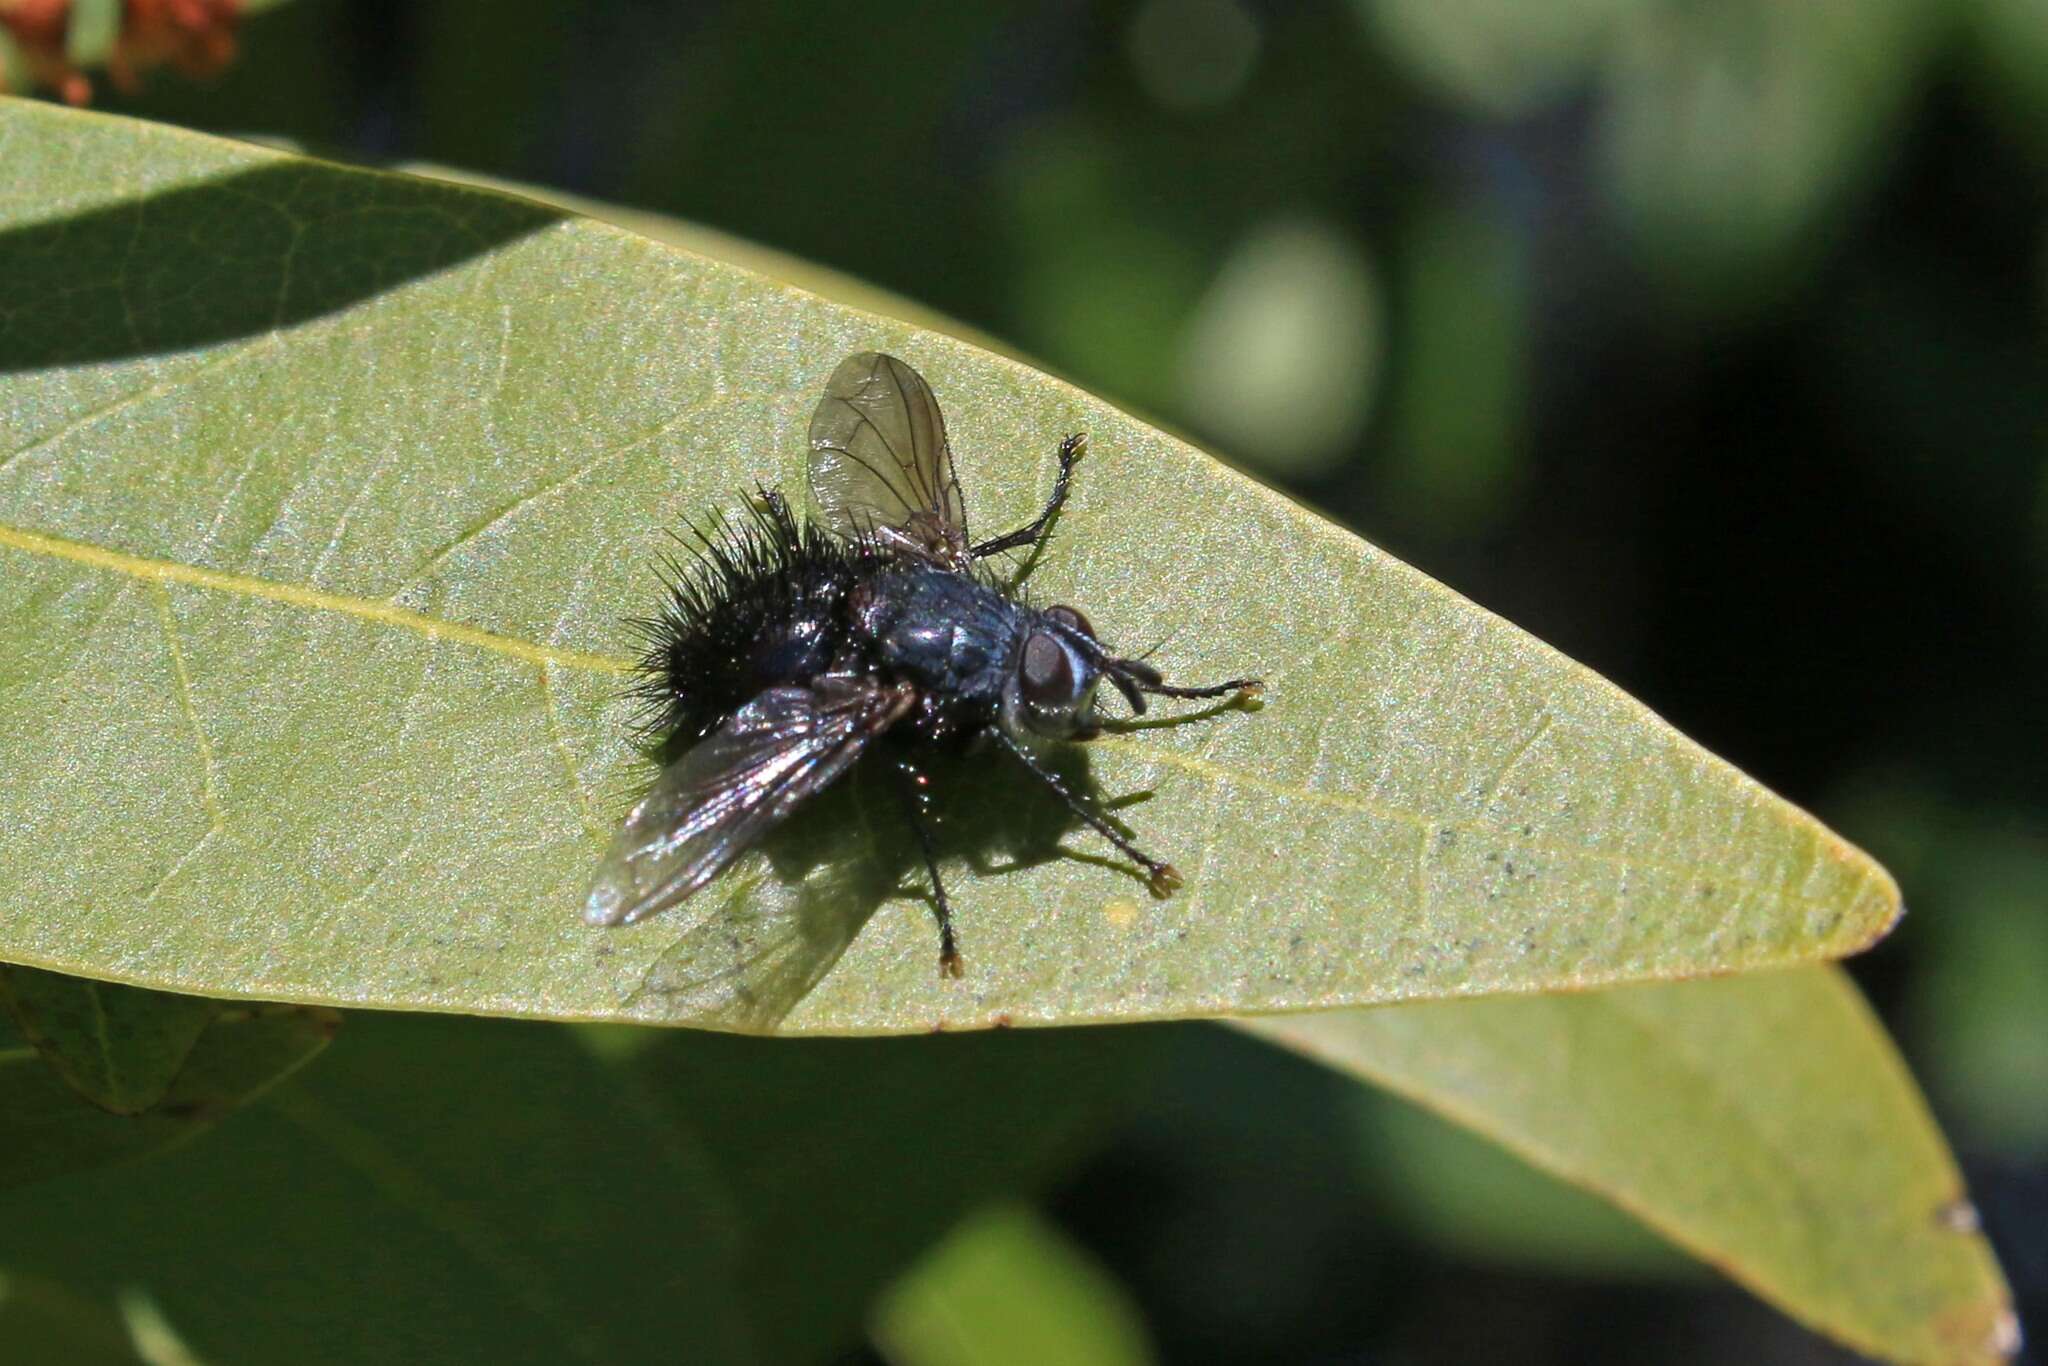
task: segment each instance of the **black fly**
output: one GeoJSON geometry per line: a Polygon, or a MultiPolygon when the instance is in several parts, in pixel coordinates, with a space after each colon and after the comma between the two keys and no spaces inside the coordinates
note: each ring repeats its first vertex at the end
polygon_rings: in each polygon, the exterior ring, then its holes
{"type": "Polygon", "coordinates": [[[1044,509],[1031,524],[978,543],[972,541],[938,403],[924,379],[898,358],[863,352],[846,358],[833,373],[809,427],[812,519],[800,526],[783,498],[768,492],[747,520],[696,533],[695,566],[675,572],[661,616],[638,624],[650,641],[639,692],[651,705],[651,733],[687,745],[629,815],[592,881],[584,917],[597,924],[630,924],[677,905],[696,892],[885,736],[932,880],[944,975],[961,975],[949,905],[933,852],[931,794],[919,750],[997,742],[1079,817],[1144,869],[1154,895],[1167,896],[1181,881],[1172,866],[1143,852],[1032,754],[1038,740],[1089,740],[1100,733],[1096,689],[1105,677],[1140,714],[1148,694],[1189,699],[1256,695],[1259,681],[1241,678],[1205,687],[1172,687],[1151,664],[1110,654],[1075,607],[1028,607],[981,568],[985,558],[1040,542],[1066,497],[1085,439],[1071,435],[1059,447],[1059,473],[1044,509]]]}

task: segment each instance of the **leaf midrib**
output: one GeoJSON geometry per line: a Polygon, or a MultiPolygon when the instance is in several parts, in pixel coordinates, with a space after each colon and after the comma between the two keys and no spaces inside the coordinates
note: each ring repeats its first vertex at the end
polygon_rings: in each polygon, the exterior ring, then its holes
{"type": "Polygon", "coordinates": [[[173,583],[280,602],[314,611],[329,611],[410,630],[432,638],[450,640],[541,666],[549,665],[612,674],[629,673],[635,665],[631,660],[595,652],[543,645],[403,608],[391,602],[363,598],[299,585],[143,556],[0,523],[0,546],[63,560],[156,583],[173,583]]]}

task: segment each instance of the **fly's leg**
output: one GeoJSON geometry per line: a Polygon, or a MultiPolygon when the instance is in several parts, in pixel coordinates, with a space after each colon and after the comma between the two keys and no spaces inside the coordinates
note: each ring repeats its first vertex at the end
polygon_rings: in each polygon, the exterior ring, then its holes
{"type": "Polygon", "coordinates": [[[1026,748],[999,727],[992,731],[1007,749],[1042,783],[1061,799],[1073,813],[1146,871],[1149,889],[1154,896],[1163,899],[1182,885],[1182,877],[1173,866],[1148,855],[1138,848],[1088,802],[1072,790],[1054,773],[1040,764],[1026,748]]]}
{"type": "Polygon", "coordinates": [[[907,758],[897,760],[896,769],[908,819],[917,837],[933,887],[935,915],[938,921],[940,936],[939,970],[942,977],[957,979],[963,975],[963,965],[957,950],[949,901],[939,873],[932,836],[931,790],[929,775],[907,758]]]}
{"type": "Polygon", "coordinates": [[[1186,687],[1163,684],[1144,687],[1143,691],[1154,695],[1186,699],[1202,699],[1234,694],[1246,701],[1257,699],[1264,691],[1262,680],[1247,678],[1231,680],[1220,684],[1195,687],[1186,687]]]}
{"type": "Polygon", "coordinates": [[[1126,699],[1135,715],[1144,715],[1147,709],[1144,696],[1153,695],[1184,699],[1203,699],[1234,695],[1233,702],[1255,709],[1264,691],[1264,682],[1255,678],[1240,678],[1213,685],[1183,686],[1166,684],[1157,668],[1141,659],[1110,658],[1105,665],[1105,674],[1126,699]]]}
{"type": "Polygon", "coordinates": [[[1062,507],[1068,494],[1074,467],[1086,449],[1086,433],[1076,433],[1064,438],[1058,450],[1059,470],[1050,497],[1036,520],[1025,526],[973,546],[969,553],[972,559],[979,559],[1008,550],[1037,544],[1062,507]]]}

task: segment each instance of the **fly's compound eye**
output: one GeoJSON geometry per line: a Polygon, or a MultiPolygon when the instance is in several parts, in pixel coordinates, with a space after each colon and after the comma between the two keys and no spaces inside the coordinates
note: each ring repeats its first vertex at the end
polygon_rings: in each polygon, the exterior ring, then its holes
{"type": "Polygon", "coordinates": [[[1051,708],[1072,705],[1078,690],[1078,682],[1068,649],[1052,635],[1041,632],[1032,634],[1025,643],[1019,668],[1019,679],[1025,699],[1037,706],[1051,708]]]}
{"type": "Polygon", "coordinates": [[[1057,605],[1046,609],[1044,615],[1047,619],[1076,631],[1091,640],[1096,639],[1091,623],[1079,609],[1065,605],[1057,605]]]}

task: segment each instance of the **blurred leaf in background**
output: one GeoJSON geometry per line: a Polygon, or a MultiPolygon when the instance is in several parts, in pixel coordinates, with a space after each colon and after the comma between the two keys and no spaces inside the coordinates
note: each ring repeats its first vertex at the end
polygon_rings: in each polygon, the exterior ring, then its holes
{"type": "Polygon", "coordinates": [[[663,1343],[691,1361],[821,1360],[856,1332],[872,1296],[970,1208],[1031,1187],[1076,1158],[1122,1112],[1157,1035],[1141,1028],[922,1041],[828,1041],[794,1046],[681,1031],[591,1050],[565,1027],[359,1012],[326,1061],[240,1116],[212,1141],[88,1179],[57,1179],[11,1195],[0,1235],[0,1263],[106,1299],[139,1287],[209,1366],[431,1359],[518,1362],[636,1359],[663,1343]]]}
{"type": "Polygon", "coordinates": [[[1934,0],[1874,0],[1851,7],[1739,1],[1706,7],[1669,3],[1646,4],[1621,32],[1607,75],[1602,157],[1617,206],[1642,243],[1652,267],[1677,298],[1713,310],[1764,303],[1791,283],[1787,272],[1809,263],[1837,239],[1851,192],[1866,189],[1901,124],[1945,7],[1934,0]]]}
{"type": "Polygon", "coordinates": [[[1126,377],[1132,400],[1160,406],[1171,400],[1177,339],[1202,283],[1203,255],[1150,215],[1142,202],[1129,205],[1121,191],[1132,168],[1118,165],[1116,145],[1083,125],[1041,127],[1019,137],[991,190],[1008,202],[1005,223],[1017,272],[1007,281],[1019,344],[1063,358],[1080,373],[1115,373],[1126,377]]]}
{"type": "Polygon", "coordinates": [[[879,1298],[870,1334],[890,1366],[1034,1366],[1055,1361],[1067,1366],[1146,1366],[1154,1360],[1140,1317],[1113,1279],[1084,1250],[1027,1206],[1005,1205],[981,1211],[956,1228],[879,1298]]]}
{"type": "Polygon", "coordinates": [[[1488,116],[1506,118],[1533,113],[1544,103],[1568,93],[1611,44],[1620,24],[1663,0],[1551,0],[1547,3],[1522,3],[1517,0],[1351,0],[1374,41],[1443,98],[1488,116]]]}
{"type": "Polygon", "coordinates": [[[15,966],[0,966],[0,1000],[22,1033],[64,1081],[89,1102],[118,1115],[134,1115],[158,1104],[184,1067],[198,1039],[219,1012],[216,1001],[93,981],[15,966]]]}
{"type": "Polygon", "coordinates": [[[1380,1195],[1381,1207],[1415,1236],[1447,1252],[1485,1264],[1504,1264],[1546,1274],[1615,1279],[1701,1281],[1708,1272],[1618,1209],[1525,1164],[1491,1143],[1425,1110],[1377,1092],[1360,1090],[1355,1099],[1360,1164],[1380,1195]]]}
{"type": "Polygon", "coordinates": [[[1401,331],[1388,348],[1396,359],[1380,464],[1388,494],[1402,512],[1443,541],[1487,535],[1511,515],[1527,487],[1535,292],[1526,242],[1494,203],[1417,203],[1401,235],[1401,331]]]}
{"type": "Polygon", "coordinates": [[[1329,222],[1283,216],[1258,225],[1230,255],[1188,323],[1181,345],[1178,407],[1226,448],[1279,477],[1308,478],[1343,462],[1364,428],[1379,379],[1384,327],[1380,291],[1370,260],[1329,222]]]}
{"type": "Polygon", "coordinates": [[[1838,803],[1845,819],[1908,868],[1919,899],[1908,938],[1921,962],[1902,1007],[1902,1035],[1945,1113],[1967,1141],[2031,1163],[2048,1158],[2048,996],[2041,988],[2048,979],[2048,837],[2011,809],[1972,810],[1943,800],[1922,781],[1873,773],[1848,784],[1838,803]]]}
{"type": "Polygon", "coordinates": [[[0,1189],[133,1158],[195,1137],[294,1072],[323,1050],[341,1023],[338,1013],[321,1007],[228,1003],[74,978],[17,966],[0,967],[0,997],[14,1030],[0,1028],[0,1189]]]}
{"type": "Polygon", "coordinates": [[[2048,979],[2048,838],[2036,830],[1959,831],[1938,855],[1927,885],[1930,908],[1941,911],[1927,968],[1910,1003],[1906,1025],[1921,1042],[1939,1094],[1966,1131],[2004,1152],[2037,1160],[2048,1157],[2048,993],[2041,988],[2048,979]]]}
{"type": "Polygon", "coordinates": [[[41,1278],[0,1272],[0,1352],[7,1360],[37,1366],[174,1366],[162,1360],[146,1357],[138,1351],[125,1323],[111,1306],[76,1293],[58,1283],[41,1278]]]}
{"type": "Polygon", "coordinates": [[[1241,92],[1255,70],[1263,36],[1257,16],[1238,0],[1143,0],[1128,24],[1126,39],[1132,69],[1148,97],[1166,109],[1186,113],[1225,105],[1241,92]]]}

